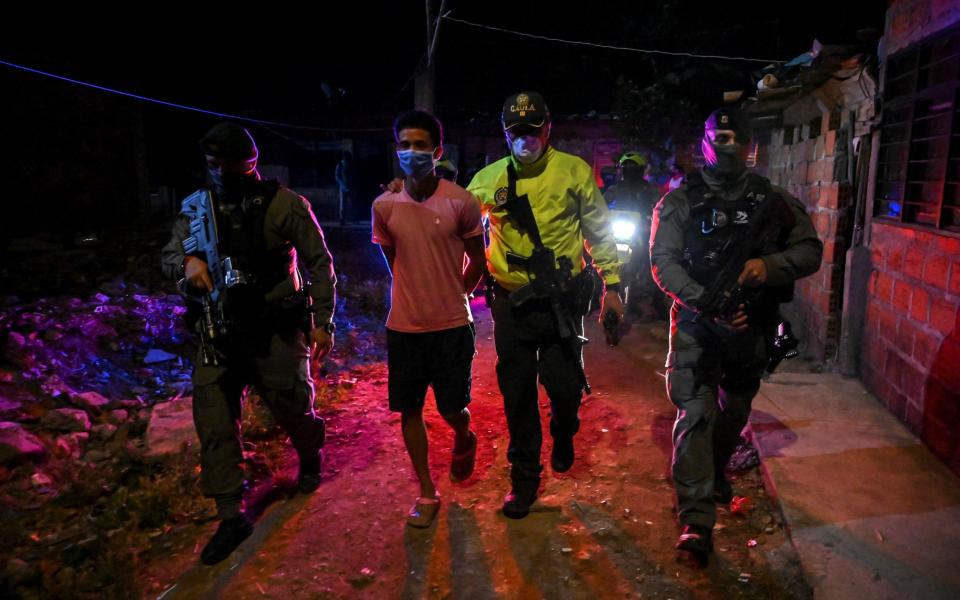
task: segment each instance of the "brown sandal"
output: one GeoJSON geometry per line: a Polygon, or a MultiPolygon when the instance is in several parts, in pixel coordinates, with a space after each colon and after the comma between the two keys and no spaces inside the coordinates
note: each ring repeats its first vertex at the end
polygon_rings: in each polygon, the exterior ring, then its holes
{"type": "Polygon", "coordinates": [[[438,511],[440,503],[439,495],[432,498],[418,497],[414,505],[408,513],[406,522],[409,526],[417,528],[428,528],[432,523],[438,511]]]}
{"type": "Polygon", "coordinates": [[[450,478],[452,482],[457,483],[461,482],[469,478],[474,469],[477,449],[477,437],[475,433],[470,431],[471,442],[467,449],[462,452],[453,454],[450,470],[450,478]]]}

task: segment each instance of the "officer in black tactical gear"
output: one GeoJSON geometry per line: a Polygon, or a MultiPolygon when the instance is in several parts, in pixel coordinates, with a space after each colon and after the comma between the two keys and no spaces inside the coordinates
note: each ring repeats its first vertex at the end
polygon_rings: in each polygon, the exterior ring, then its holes
{"type": "Polygon", "coordinates": [[[667,194],[655,208],[650,247],[653,275],[661,289],[672,297],[670,351],[666,360],[668,396],[678,410],[673,432],[673,475],[679,521],[683,529],[676,547],[705,564],[712,549],[712,531],[716,517],[715,502],[729,503],[733,491],[723,472],[747,421],[767,360],[770,330],[776,326],[778,304],[791,299],[794,281],[819,270],[823,246],[802,204],[783,189],[771,185],[767,179],[747,171],[745,163],[751,137],[743,116],[736,109],[720,108],[708,116],[701,145],[706,165],[700,172],[691,173],[681,187],[667,194]],[[702,298],[722,265],[716,263],[727,240],[736,239],[738,228],[749,226],[752,214],[770,197],[780,204],[790,223],[780,228],[775,242],[755,251],[742,267],[738,281],[743,291],[743,301],[737,300],[730,314],[710,316],[707,324],[701,318],[702,298]]]}
{"type": "Polygon", "coordinates": [[[200,298],[217,296],[223,317],[215,340],[205,339],[193,372],[193,414],[201,446],[202,488],[205,495],[215,499],[221,525],[200,556],[203,563],[212,565],[225,559],[253,530],[241,507],[245,483],[240,432],[241,395],[248,385],[256,386],[275,418],[289,436],[299,458],[298,489],[305,494],[320,486],[324,423],[313,411],[314,392],[309,368],[332,349],[336,275],[321,230],[306,199],[273,181],[262,180],[256,168],[258,151],[249,131],[234,123],[221,123],[212,128],[200,142],[208,165],[210,200],[220,258],[230,257],[230,286],[212,295],[218,282],[211,275],[208,255],[184,244],[192,235],[189,217],[198,207],[188,206],[198,193],[184,201],[184,209],[174,225],[171,240],[162,250],[162,267],[166,276],[179,281],[188,300],[188,322],[198,332],[205,320],[197,317],[200,298]]]}

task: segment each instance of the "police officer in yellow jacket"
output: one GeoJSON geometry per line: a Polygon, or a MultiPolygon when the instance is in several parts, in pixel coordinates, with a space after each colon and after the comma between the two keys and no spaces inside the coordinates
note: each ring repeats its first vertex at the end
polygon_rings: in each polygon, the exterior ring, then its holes
{"type": "MultiPolygon", "coordinates": [[[[510,518],[525,518],[537,495],[541,474],[540,454],[542,434],[538,405],[537,378],[544,386],[551,402],[550,432],[553,438],[551,465],[555,472],[569,471],[574,461],[573,438],[579,427],[578,411],[584,387],[580,352],[563,343],[558,332],[557,319],[548,299],[536,298],[517,307],[510,296],[532,281],[528,270],[507,259],[509,254],[530,257],[536,247],[532,235],[505,206],[509,197],[527,196],[543,245],[553,251],[559,262],[570,259],[574,276],[583,271],[585,240],[595,264],[600,268],[606,287],[601,316],[612,310],[621,321],[624,311],[618,292],[620,267],[603,197],[597,187],[591,167],[580,158],[554,149],[549,143],[551,124],[548,110],[540,93],[522,92],[509,97],[503,106],[502,123],[511,154],[477,172],[467,189],[477,197],[490,221],[490,243],[487,250],[488,268],[496,284],[492,312],[494,321],[498,382],[504,401],[510,437],[508,459],[511,463],[512,488],[503,505],[503,513],[510,518]],[[510,168],[516,173],[515,190],[510,191],[510,168]]],[[[575,316],[577,334],[582,334],[582,315],[575,316]]]]}

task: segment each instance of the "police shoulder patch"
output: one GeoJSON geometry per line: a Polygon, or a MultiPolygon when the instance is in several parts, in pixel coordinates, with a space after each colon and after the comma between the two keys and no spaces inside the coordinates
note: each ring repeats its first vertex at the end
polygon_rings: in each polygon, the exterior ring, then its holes
{"type": "Polygon", "coordinates": [[[509,196],[507,187],[501,187],[495,192],[494,197],[494,201],[496,206],[503,206],[508,200],[508,196],[509,196]]]}

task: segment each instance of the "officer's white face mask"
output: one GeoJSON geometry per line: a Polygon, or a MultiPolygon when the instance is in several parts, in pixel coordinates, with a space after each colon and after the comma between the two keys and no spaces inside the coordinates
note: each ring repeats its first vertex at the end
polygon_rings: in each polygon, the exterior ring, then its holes
{"type": "Polygon", "coordinates": [[[511,145],[512,152],[518,161],[524,164],[529,164],[534,162],[543,154],[543,144],[539,136],[521,136],[512,140],[511,145]]]}

